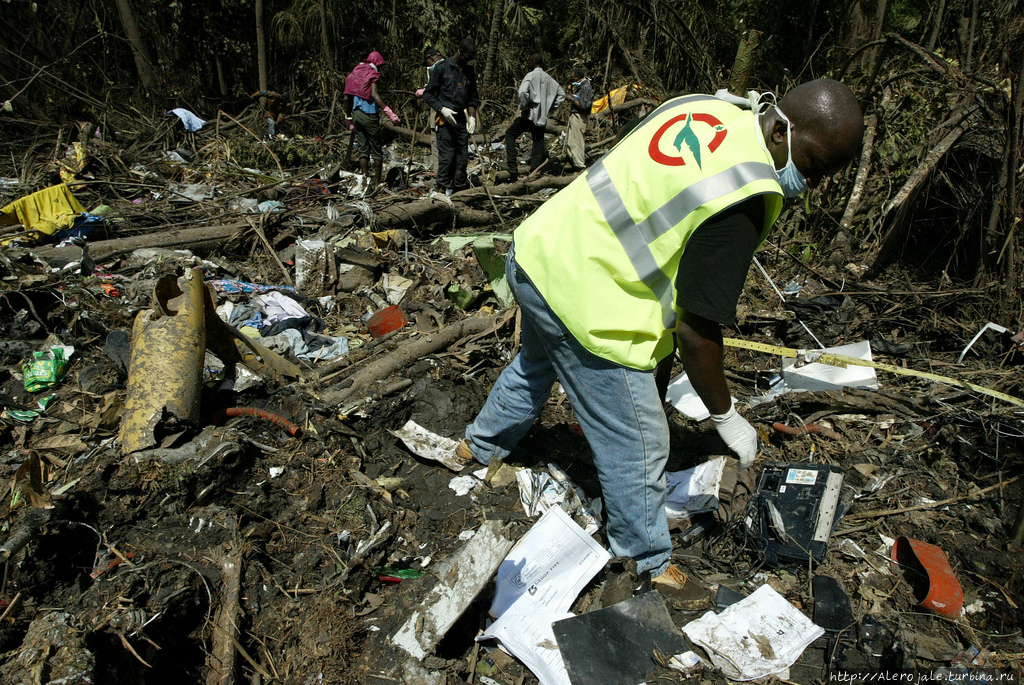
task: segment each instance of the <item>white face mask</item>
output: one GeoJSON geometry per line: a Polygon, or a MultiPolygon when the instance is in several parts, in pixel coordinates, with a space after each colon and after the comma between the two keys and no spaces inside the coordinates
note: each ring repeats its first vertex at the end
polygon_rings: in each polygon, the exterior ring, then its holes
{"type": "Polygon", "coordinates": [[[793,126],[788,118],[777,105],[773,105],[780,118],[786,122],[787,128],[787,146],[788,160],[786,165],[781,170],[776,169],[779,183],[783,190],[784,197],[789,198],[797,197],[807,191],[809,187],[805,176],[797,168],[792,157],[792,138],[793,126]]]}

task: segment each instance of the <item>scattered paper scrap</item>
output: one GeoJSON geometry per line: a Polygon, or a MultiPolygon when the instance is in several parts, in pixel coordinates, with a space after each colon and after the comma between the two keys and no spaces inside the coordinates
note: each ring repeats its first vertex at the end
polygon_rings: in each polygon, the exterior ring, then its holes
{"type": "MultiPolygon", "coordinates": [[[[818,391],[835,389],[839,387],[851,387],[873,389],[878,389],[875,369],[871,367],[851,365],[843,368],[815,362],[800,366],[797,359],[783,358],[782,363],[782,372],[786,387],[790,390],[799,390],[818,391]]],[[[867,361],[872,361],[870,341],[859,342],[835,347],[825,348],[824,352],[858,358],[867,361]]]]}
{"type": "Polygon", "coordinates": [[[815,624],[769,585],[763,585],[749,596],[730,606],[719,614],[710,611],[683,627],[683,631],[693,642],[706,650],[714,664],[731,680],[747,681],[777,673],[791,666],[812,642],[824,634],[824,630],[815,624]]]}
{"type": "Polygon", "coordinates": [[[519,486],[520,500],[527,515],[532,516],[543,514],[553,506],[557,506],[571,516],[579,516],[585,523],[585,531],[591,535],[598,530],[600,517],[600,499],[591,501],[587,499],[581,488],[571,481],[562,469],[554,464],[548,464],[549,473],[536,472],[526,468],[516,472],[516,479],[519,486]]]}
{"type": "Polygon", "coordinates": [[[422,458],[439,462],[451,470],[458,472],[462,470],[464,464],[455,458],[454,453],[457,444],[455,440],[440,436],[427,430],[414,421],[408,420],[398,431],[389,431],[402,441],[410,451],[422,458]]]}

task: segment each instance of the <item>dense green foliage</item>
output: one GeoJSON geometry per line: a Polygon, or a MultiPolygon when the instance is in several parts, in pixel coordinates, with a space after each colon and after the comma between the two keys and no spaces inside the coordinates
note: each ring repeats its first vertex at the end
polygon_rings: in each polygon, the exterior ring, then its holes
{"type": "Polygon", "coordinates": [[[138,0],[0,0],[0,24],[8,37],[0,49],[0,144],[13,151],[20,136],[45,125],[118,120],[123,130],[136,114],[153,118],[172,107],[186,107],[207,118],[221,110],[234,116],[253,104],[248,95],[259,88],[257,10],[261,6],[268,88],[292,93],[297,101],[293,132],[324,136],[337,133],[337,108],[345,74],[372,49],[386,57],[382,90],[398,112],[413,122],[426,114],[411,92],[423,85],[422,50],[430,44],[450,54],[461,37],[472,37],[480,46],[476,66],[488,110],[497,121],[510,108],[529,53],[543,51],[549,71],[562,80],[576,64],[589,70],[598,93],[626,82],[639,83],[653,100],[681,91],[712,91],[727,84],[738,44],[750,29],[762,32],[752,87],[779,91],[808,78],[831,75],[845,79],[863,100],[867,115],[878,115],[859,193],[855,192],[856,166],[816,193],[815,201],[791,216],[789,225],[812,229],[821,239],[809,250],[822,249],[833,239],[886,256],[912,256],[917,265],[942,277],[975,278],[988,273],[1015,273],[1019,238],[1011,232],[1022,210],[1017,178],[1021,147],[1024,13],[1018,0],[854,0],[850,3],[677,0],[618,2],[610,0],[478,0],[462,3],[416,0],[353,3],[336,0],[213,0],[206,2],[143,3],[138,0]],[[932,154],[962,121],[964,130],[941,155],[932,154]]]}

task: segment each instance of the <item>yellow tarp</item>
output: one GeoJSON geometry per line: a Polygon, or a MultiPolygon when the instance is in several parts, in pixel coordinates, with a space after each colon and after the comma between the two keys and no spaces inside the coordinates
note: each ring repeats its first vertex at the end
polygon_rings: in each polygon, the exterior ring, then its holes
{"type": "Polygon", "coordinates": [[[41,235],[51,235],[61,230],[71,228],[77,215],[86,211],[73,195],[66,184],[60,184],[36,192],[21,198],[0,209],[0,224],[22,224],[29,235],[21,235],[17,238],[37,238],[41,235]]]}
{"type": "MultiPolygon", "coordinates": [[[[625,102],[630,85],[626,84],[612,91],[603,97],[593,102],[591,112],[593,115],[608,108],[609,104],[609,98],[610,96],[612,106],[617,106],[625,102]]],[[[633,83],[633,89],[639,89],[642,87],[633,83]]]]}

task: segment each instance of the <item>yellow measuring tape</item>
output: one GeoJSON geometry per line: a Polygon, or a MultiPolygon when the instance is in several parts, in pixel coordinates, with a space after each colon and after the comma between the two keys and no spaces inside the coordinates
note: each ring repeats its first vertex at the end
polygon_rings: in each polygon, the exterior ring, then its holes
{"type": "Polygon", "coordinates": [[[935,374],[857,358],[849,356],[812,350],[801,350],[731,338],[725,338],[723,342],[725,346],[776,355],[789,358],[802,359],[809,363],[817,362],[843,368],[849,365],[868,367],[901,375],[916,377],[949,384],[960,387],[1011,403],[1024,408],[1024,401],[1013,396],[961,380],[935,374]]]}

